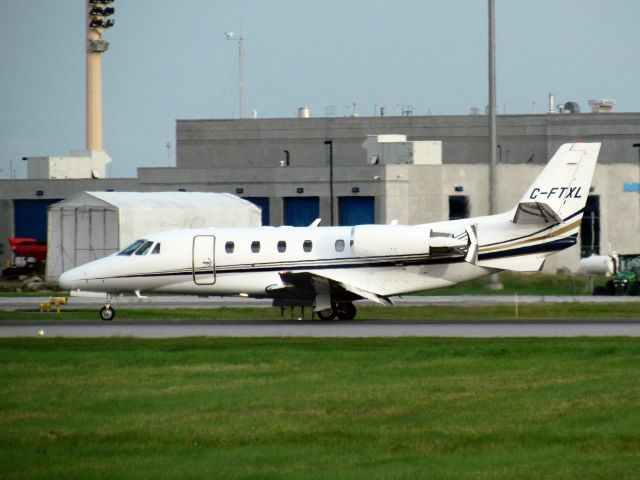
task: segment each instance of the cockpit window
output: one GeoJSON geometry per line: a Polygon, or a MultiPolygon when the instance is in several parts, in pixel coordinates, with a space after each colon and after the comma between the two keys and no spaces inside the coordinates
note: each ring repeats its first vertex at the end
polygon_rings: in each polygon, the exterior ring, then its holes
{"type": "Polygon", "coordinates": [[[145,243],[136,250],[135,255],[145,255],[149,250],[153,244],[155,242],[151,241],[146,241],[145,243]]]}
{"type": "Polygon", "coordinates": [[[146,242],[146,240],[142,239],[133,242],[120,252],[119,251],[118,255],[129,256],[133,254],[142,244],[146,242]]]}
{"type": "Polygon", "coordinates": [[[153,249],[151,253],[152,254],[160,254],[160,250],[161,244],[159,243],[157,243],[153,249]]]}

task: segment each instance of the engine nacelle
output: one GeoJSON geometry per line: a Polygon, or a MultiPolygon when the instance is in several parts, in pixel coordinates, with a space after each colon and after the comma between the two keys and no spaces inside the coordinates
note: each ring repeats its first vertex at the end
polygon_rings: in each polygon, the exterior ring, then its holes
{"type": "Polygon", "coordinates": [[[425,255],[429,253],[429,242],[431,230],[422,226],[380,225],[365,225],[354,227],[352,231],[353,253],[359,257],[371,257],[397,255],[413,255],[420,254],[425,255]]]}

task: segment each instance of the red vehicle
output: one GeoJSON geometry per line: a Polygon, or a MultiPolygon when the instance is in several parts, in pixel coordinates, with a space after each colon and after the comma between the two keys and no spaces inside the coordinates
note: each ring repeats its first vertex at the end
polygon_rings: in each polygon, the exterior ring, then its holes
{"type": "Polygon", "coordinates": [[[37,263],[41,263],[46,260],[47,250],[47,245],[43,243],[38,243],[36,239],[32,238],[7,238],[11,249],[16,257],[23,257],[27,258],[31,257],[35,258],[37,263]]]}

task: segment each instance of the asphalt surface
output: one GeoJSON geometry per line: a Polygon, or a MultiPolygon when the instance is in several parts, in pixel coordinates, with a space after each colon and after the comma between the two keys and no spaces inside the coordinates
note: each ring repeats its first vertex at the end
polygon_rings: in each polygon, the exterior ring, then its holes
{"type": "Polygon", "coordinates": [[[609,321],[542,322],[507,322],[477,321],[455,322],[448,321],[436,322],[354,321],[346,322],[292,321],[261,321],[173,322],[77,322],[71,321],[43,322],[37,321],[3,322],[0,326],[0,337],[124,337],[147,338],[173,338],[198,336],[221,337],[311,337],[334,338],[413,337],[456,337],[479,338],[504,337],[572,337],[611,336],[640,337],[640,321],[613,320],[609,321]]]}
{"type": "MultiPolygon", "coordinates": [[[[526,296],[500,295],[481,296],[477,295],[462,295],[458,296],[415,296],[393,297],[393,302],[399,306],[462,305],[469,306],[531,304],[579,303],[592,304],[617,303],[636,303],[640,306],[640,296],[548,296],[530,295],[526,296]]],[[[203,308],[236,307],[271,308],[271,300],[236,297],[159,296],[152,296],[140,299],[133,296],[126,296],[116,300],[113,304],[115,308],[203,308]]],[[[46,297],[0,297],[0,309],[9,310],[38,308],[39,304],[50,300],[46,297]]],[[[69,297],[69,303],[62,308],[94,308],[98,310],[104,303],[104,298],[88,297],[69,297]]],[[[356,305],[376,305],[375,303],[367,301],[360,301],[356,305]]]]}
{"type": "MultiPolygon", "coordinates": [[[[472,321],[376,321],[322,322],[318,320],[185,322],[121,321],[108,322],[94,321],[0,321],[0,337],[111,337],[170,338],[200,336],[225,337],[336,337],[353,338],[376,337],[462,337],[479,338],[502,337],[550,337],[617,336],[640,337],[640,313],[638,320],[576,321],[495,321],[483,319],[472,321]]],[[[640,297],[545,296],[409,296],[394,299],[399,306],[420,305],[502,305],[576,302],[593,304],[638,302],[640,312],[640,297]]],[[[215,297],[157,296],[144,299],[122,297],[114,308],[168,308],[271,307],[271,301],[231,297],[215,297]]],[[[39,303],[47,301],[50,297],[0,297],[0,309],[9,310],[38,308],[39,303]]],[[[72,297],[63,309],[96,308],[96,312],[105,303],[100,298],[72,297]]]]}

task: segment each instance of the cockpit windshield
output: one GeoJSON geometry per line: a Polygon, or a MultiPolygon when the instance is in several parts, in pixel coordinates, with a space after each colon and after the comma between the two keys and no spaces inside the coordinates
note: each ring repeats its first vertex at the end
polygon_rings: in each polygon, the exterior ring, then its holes
{"type": "Polygon", "coordinates": [[[135,255],[145,255],[153,244],[155,242],[151,241],[147,241],[135,251],[135,255]]]}
{"type": "Polygon", "coordinates": [[[124,249],[118,253],[118,255],[127,256],[129,256],[133,254],[140,246],[144,244],[148,240],[142,239],[135,241],[129,245],[124,249]]]}
{"type": "Polygon", "coordinates": [[[140,239],[133,242],[121,251],[117,253],[117,255],[124,256],[130,256],[134,254],[134,252],[136,256],[143,256],[149,254],[160,254],[160,243],[144,239],[140,239]]]}

